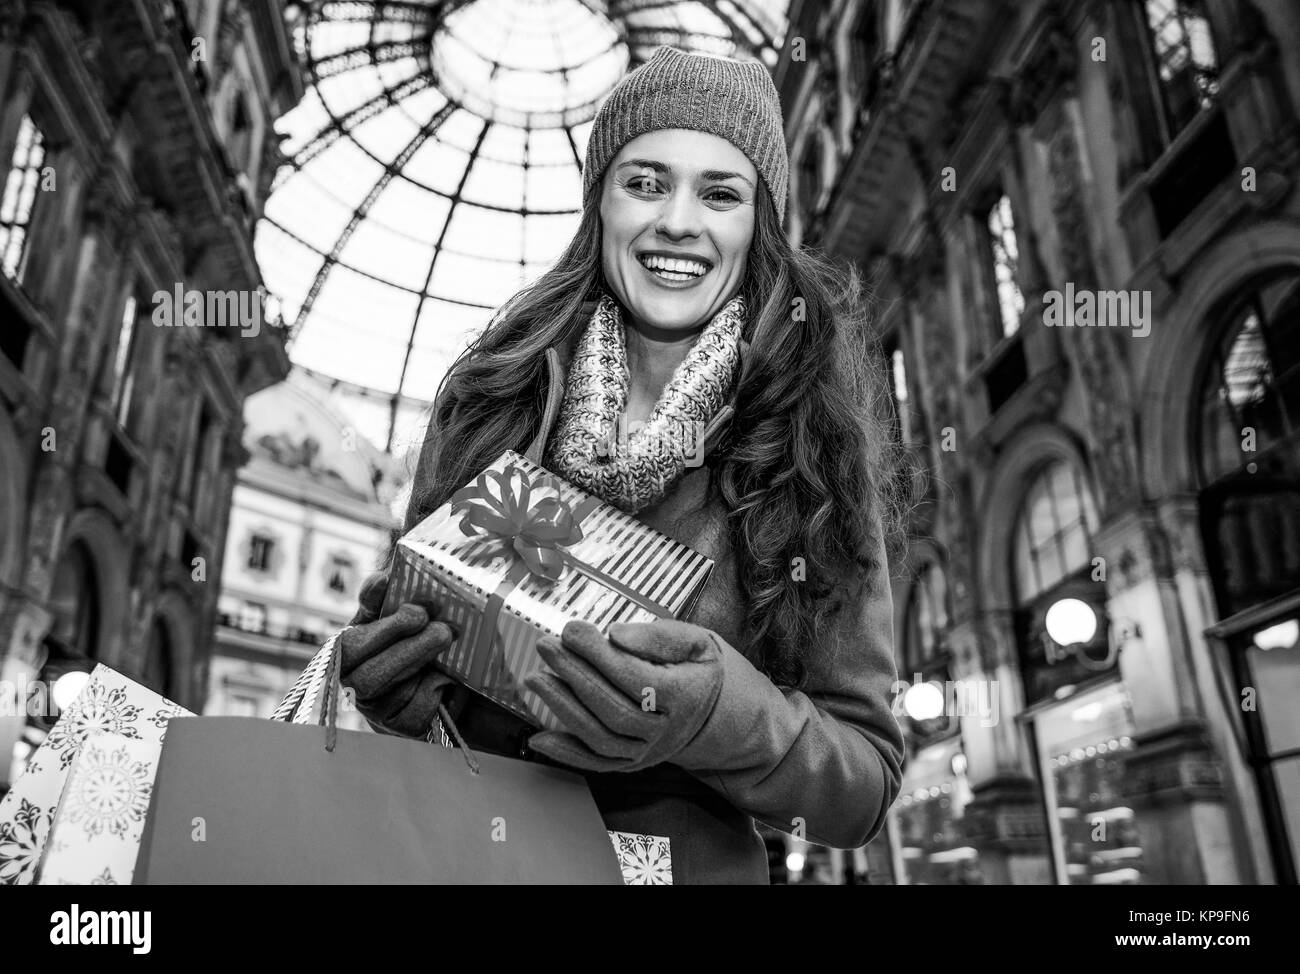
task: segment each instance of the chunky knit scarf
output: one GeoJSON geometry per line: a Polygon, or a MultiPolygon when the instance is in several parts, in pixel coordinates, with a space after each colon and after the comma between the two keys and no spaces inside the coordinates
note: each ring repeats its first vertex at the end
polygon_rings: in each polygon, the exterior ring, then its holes
{"type": "Polygon", "coordinates": [[[644,426],[629,431],[621,419],[626,406],[630,379],[620,306],[609,294],[603,295],[579,341],[570,366],[558,421],[549,441],[544,462],[548,469],[629,514],[660,502],[686,470],[689,458],[695,457],[705,428],[728,400],[739,362],[744,301],[737,295],[714,316],[669,381],[644,426]]]}

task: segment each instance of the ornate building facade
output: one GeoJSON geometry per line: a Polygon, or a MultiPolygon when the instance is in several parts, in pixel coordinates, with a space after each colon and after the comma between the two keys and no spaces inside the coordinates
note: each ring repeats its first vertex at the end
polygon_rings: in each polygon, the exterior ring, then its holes
{"type": "Polygon", "coordinates": [[[899,710],[910,740],[906,779],[888,829],[890,868],[871,880],[919,883],[1295,883],[1300,844],[1300,484],[1300,11],[1283,0],[844,0],[796,4],[778,73],[792,154],[792,235],[856,262],[871,273],[903,446],[928,475],[925,499],[913,517],[910,552],[895,584],[899,710]]]}
{"type": "MultiPolygon", "coordinates": [[[[192,708],[203,702],[235,469],[243,462],[241,406],[248,395],[285,377],[289,367],[283,331],[262,317],[260,274],[253,252],[253,228],[280,160],[272,121],[302,97],[303,87],[280,0],[17,1],[0,11],[0,161],[5,171],[0,212],[0,654],[9,679],[105,663],[192,708]],[[199,295],[209,312],[160,319],[166,294],[199,295]],[[244,315],[237,329],[210,317],[213,295],[244,315]]],[[[0,752],[7,759],[15,728],[7,726],[0,752]]]]}
{"type": "MultiPolygon", "coordinates": [[[[233,496],[205,715],[269,716],[328,636],[346,625],[356,610],[362,580],[380,566],[401,520],[393,511],[401,465],[370,444],[328,401],[319,381],[296,369],[285,382],[254,394],[245,406],[244,445],[251,459],[240,471],[233,496]]],[[[339,711],[339,726],[369,732],[369,724],[346,701],[339,711]]]]}

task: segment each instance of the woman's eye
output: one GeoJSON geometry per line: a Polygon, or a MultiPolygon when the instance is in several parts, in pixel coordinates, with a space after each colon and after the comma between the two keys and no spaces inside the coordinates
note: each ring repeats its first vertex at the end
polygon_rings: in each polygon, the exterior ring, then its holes
{"type": "Polygon", "coordinates": [[[741,200],[733,191],[725,189],[718,188],[709,191],[705,198],[712,201],[728,203],[737,203],[741,200]]]}
{"type": "Polygon", "coordinates": [[[655,191],[656,187],[656,182],[653,177],[645,176],[638,176],[632,178],[627,185],[633,190],[644,193],[650,193],[655,191]]]}

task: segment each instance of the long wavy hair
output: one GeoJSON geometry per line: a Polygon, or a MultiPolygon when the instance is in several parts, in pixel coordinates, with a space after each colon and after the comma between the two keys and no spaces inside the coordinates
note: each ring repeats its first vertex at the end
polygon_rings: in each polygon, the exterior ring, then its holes
{"type": "MultiPolygon", "coordinates": [[[[836,265],[817,251],[791,248],[764,184],[757,191],[755,228],[742,289],[748,315],[742,334],[750,345],[737,386],[736,412],[726,442],[705,462],[727,511],[740,588],[746,601],[740,650],[778,685],[798,687],[827,624],[854,591],[858,579],[877,568],[882,531],[887,549],[896,549],[898,524],[897,456],[883,368],[868,330],[870,304],[855,268],[836,265]]],[[[546,349],[553,345],[573,348],[602,292],[600,193],[591,196],[574,237],[553,267],[499,308],[484,331],[461,354],[438,387],[413,483],[405,524],[407,531],[509,448],[523,453],[539,432],[547,391],[546,349]]]]}

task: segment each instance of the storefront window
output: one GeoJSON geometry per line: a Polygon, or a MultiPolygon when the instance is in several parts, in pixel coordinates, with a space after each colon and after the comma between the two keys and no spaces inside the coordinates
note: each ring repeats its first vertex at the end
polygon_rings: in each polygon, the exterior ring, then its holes
{"type": "Polygon", "coordinates": [[[983,883],[978,850],[966,841],[962,827],[964,811],[972,797],[965,773],[966,761],[959,737],[921,750],[907,765],[901,796],[894,805],[892,817],[893,837],[898,846],[902,883],[918,885],[958,885],[983,883]]]}
{"type": "Polygon", "coordinates": [[[1238,709],[1240,724],[1234,729],[1254,774],[1277,883],[1295,884],[1300,855],[1300,709],[1296,705],[1300,690],[1300,592],[1290,597],[1284,610],[1265,621],[1252,620],[1243,628],[1235,619],[1213,628],[1220,665],[1230,668],[1231,680],[1221,686],[1230,708],[1238,709]]]}
{"type": "Polygon", "coordinates": [[[1133,746],[1134,726],[1127,692],[1119,682],[1076,695],[1036,717],[1036,737],[1059,881],[1072,885],[1139,884],[1147,881],[1134,810],[1124,794],[1124,759],[1133,746]]]}

